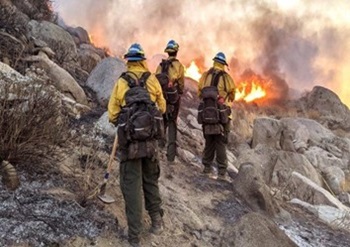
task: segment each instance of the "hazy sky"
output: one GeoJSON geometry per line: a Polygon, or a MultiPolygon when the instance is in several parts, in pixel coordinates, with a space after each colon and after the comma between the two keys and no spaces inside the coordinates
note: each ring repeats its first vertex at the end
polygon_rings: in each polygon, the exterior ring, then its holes
{"type": "Polygon", "coordinates": [[[147,57],[151,59],[155,54],[162,54],[165,46],[169,39],[175,39],[180,45],[179,58],[187,65],[193,60],[199,62],[205,70],[212,64],[212,59],[218,51],[224,52],[230,62],[230,73],[237,78],[247,67],[265,76],[277,76],[285,81],[291,87],[299,90],[310,89],[315,85],[322,85],[335,91],[343,101],[350,105],[350,31],[350,1],[346,0],[333,1],[329,0],[320,1],[316,0],[254,0],[222,0],[218,1],[206,0],[175,0],[171,1],[161,0],[55,0],[55,7],[67,24],[71,26],[82,26],[88,30],[97,44],[108,47],[116,55],[123,55],[132,42],[139,42],[145,50],[147,57]]]}

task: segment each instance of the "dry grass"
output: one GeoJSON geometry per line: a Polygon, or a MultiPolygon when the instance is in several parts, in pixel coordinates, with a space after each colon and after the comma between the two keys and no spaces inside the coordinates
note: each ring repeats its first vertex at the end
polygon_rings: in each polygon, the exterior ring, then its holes
{"type": "Polygon", "coordinates": [[[103,179],[103,173],[105,169],[104,165],[107,164],[107,160],[101,160],[100,155],[99,157],[100,149],[98,142],[97,144],[91,137],[91,141],[88,145],[81,143],[80,146],[75,150],[79,153],[77,161],[74,167],[80,171],[74,173],[77,182],[78,194],[79,195],[77,199],[78,203],[84,206],[87,202],[87,201],[92,199],[97,195],[93,193],[103,179]]]}
{"type": "Polygon", "coordinates": [[[31,81],[16,83],[0,75],[0,81],[2,82],[0,86],[0,156],[14,164],[30,165],[25,167],[29,169],[33,163],[37,169],[44,160],[51,160],[55,151],[57,146],[62,144],[68,139],[68,124],[67,120],[61,112],[60,99],[53,88],[49,86],[35,83],[31,81]]]}

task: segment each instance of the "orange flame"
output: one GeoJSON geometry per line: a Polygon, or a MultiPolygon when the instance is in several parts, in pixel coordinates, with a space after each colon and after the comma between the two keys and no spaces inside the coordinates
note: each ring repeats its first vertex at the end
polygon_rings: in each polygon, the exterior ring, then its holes
{"type": "Polygon", "coordinates": [[[94,44],[94,40],[93,35],[89,34],[88,33],[89,39],[91,44],[94,44]]]}
{"type": "Polygon", "coordinates": [[[199,69],[198,67],[194,61],[193,60],[188,68],[185,68],[185,76],[195,80],[198,81],[199,81],[199,80],[201,76],[200,71],[199,73],[199,69]]]}
{"type": "MultiPolygon", "coordinates": [[[[240,101],[251,102],[265,98],[267,95],[267,90],[268,82],[261,78],[255,75],[251,76],[248,77],[250,78],[240,81],[237,85],[237,86],[235,94],[235,100],[240,101]]],[[[185,76],[192,79],[198,82],[201,76],[201,75],[199,67],[196,65],[195,61],[192,61],[189,67],[185,68],[185,76]]]]}
{"type": "Polygon", "coordinates": [[[108,47],[108,43],[104,33],[103,34],[103,29],[96,25],[92,27],[90,31],[89,29],[89,36],[91,43],[97,47],[108,47]]]}
{"type": "Polygon", "coordinates": [[[260,99],[264,98],[267,94],[267,92],[265,88],[264,81],[254,80],[250,81],[244,81],[239,83],[236,89],[236,93],[235,98],[238,101],[242,100],[246,102],[251,102],[260,99]]]}

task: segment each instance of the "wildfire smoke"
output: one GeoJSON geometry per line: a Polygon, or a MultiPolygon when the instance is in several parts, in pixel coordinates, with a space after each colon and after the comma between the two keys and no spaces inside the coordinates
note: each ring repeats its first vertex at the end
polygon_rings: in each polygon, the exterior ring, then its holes
{"type": "Polygon", "coordinates": [[[321,85],[329,88],[336,92],[344,102],[350,105],[350,90],[347,90],[350,79],[350,73],[348,69],[350,62],[350,28],[349,1],[330,1],[306,0],[284,1],[280,0],[244,1],[223,0],[219,1],[199,0],[168,1],[156,0],[137,0],[133,1],[109,0],[94,1],[90,0],[57,0],[54,5],[67,24],[83,26],[91,33],[96,44],[110,48],[112,53],[119,56],[123,54],[131,43],[138,42],[144,47],[148,59],[163,52],[166,42],[170,39],[175,39],[180,45],[179,59],[185,64],[189,64],[194,60],[202,60],[203,64],[199,65],[200,70],[208,69],[211,65],[212,59],[218,51],[222,51],[226,54],[230,67],[229,73],[237,80],[245,70],[250,69],[263,76],[265,80],[270,81],[274,91],[278,92],[281,98],[288,97],[290,89],[302,91],[311,89],[314,85],[321,85]]]}

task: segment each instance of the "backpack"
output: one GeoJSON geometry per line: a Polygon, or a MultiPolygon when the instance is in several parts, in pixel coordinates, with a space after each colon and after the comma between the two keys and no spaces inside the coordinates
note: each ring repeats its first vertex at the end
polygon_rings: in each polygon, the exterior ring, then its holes
{"type": "Polygon", "coordinates": [[[224,75],[227,72],[210,69],[207,75],[212,74],[212,78],[210,86],[204,87],[201,92],[202,101],[199,105],[198,110],[198,114],[197,119],[199,124],[203,124],[204,131],[207,129],[208,134],[220,134],[222,129],[220,125],[227,124],[229,120],[229,116],[231,113],[231,108],[223,104],[218,103],[219,92],[217,87],[219,82],[220,77],[224,75]]]}
{"type": "MultiPolygon", "coordinates": [[[[130,89],[126,92],[125,97],[126,105],[122,108],[118,118],[118,141],[121,146],[126,146],[131,143],[148,141],[162,138],[164,133],[163,126],[163,120],[162,115],[150,97],[149,93],[146,88],[146,84],[147,80],[150,75],[150,72],[143,73],[140,79],[136,79],[129,75],[133,72],[125,72],[120,76],[127,81],[130,89]]],[[[138,77],[134,74],[136,78],[138,77]]]]}
{"type": "Polygon", "coordinates": [[[161,73],[157,74],[156,75],[157,78],[162,88],[163,94],[164,97],[167,103],[172,105],[178,102],[180,96],[179,95],[177,86],[177,82],[172,82],[169,77],[168,71],[170,66],[174,66],[172,64],[173,61],[179,61],[175,58],[171,59],[162,59],[162,61],[160,64],[161,68],[161,73]]]}

